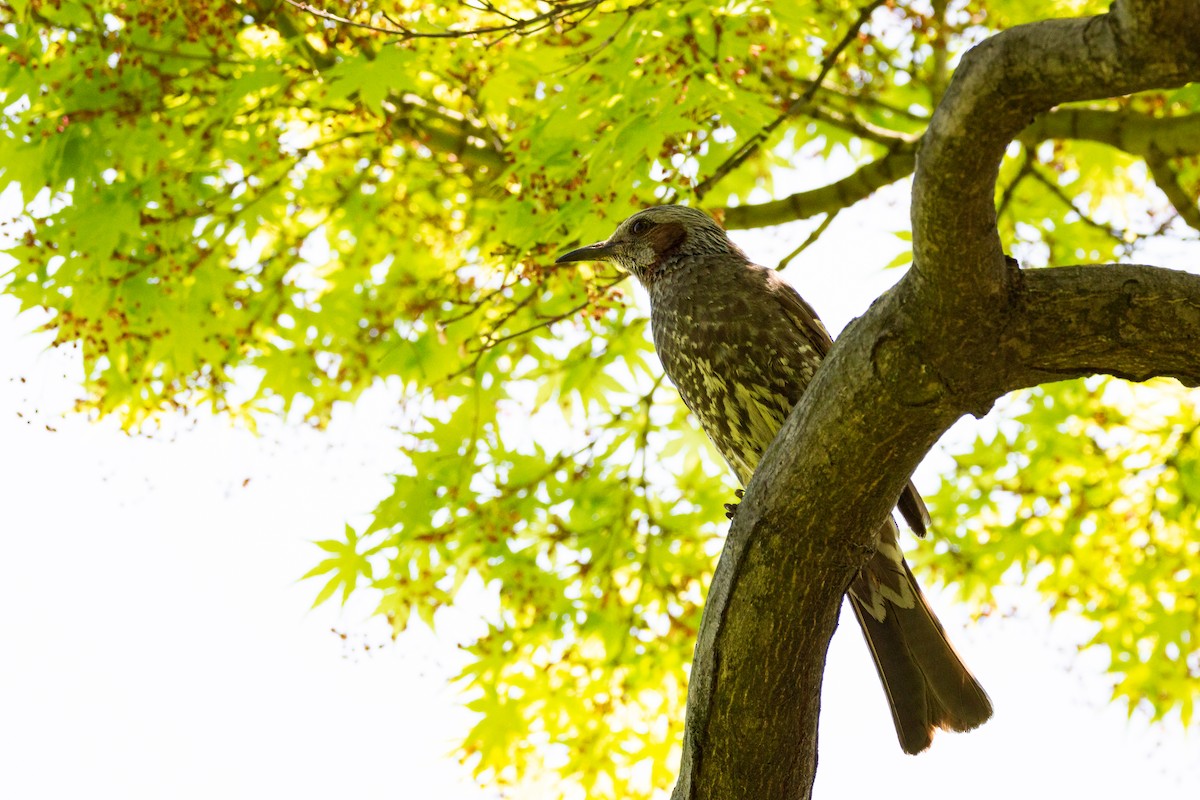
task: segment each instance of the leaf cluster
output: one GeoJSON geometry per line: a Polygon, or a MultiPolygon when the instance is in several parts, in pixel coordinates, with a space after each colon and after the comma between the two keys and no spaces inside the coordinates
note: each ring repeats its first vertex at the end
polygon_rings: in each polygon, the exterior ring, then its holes
{"type": "Polygon", "coordinates": [[[1154,720],[1176,712],[1184,725],[1190,724],[1200,692],[1200,543],[1200,412],[1195,395],[1172,381],[1132,384],[1114,379],[1093,379],[1042,386],[1009,401],[1012,408],[993,436],[980,436],[955,458],[955,465],[930,501],[936,536],[921,544],[919,564],[985,611],[999,607],[996,588],[1023,582],[1038,588],[1052,614],[1067,612],[1093,623],[1095,633],[1086,646],[1099,646],[1108,652],[1114,697],[1126,702],[1130,712],[1143,707],[1154,720]]]}

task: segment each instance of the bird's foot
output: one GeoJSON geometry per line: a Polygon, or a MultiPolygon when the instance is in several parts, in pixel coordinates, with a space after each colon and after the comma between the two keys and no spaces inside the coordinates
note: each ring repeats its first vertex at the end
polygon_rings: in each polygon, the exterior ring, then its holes
{"type": "MultiPolygon", "coordinates": [[[[724,506],[726,513],[726,517],[731,520],[733,519],[737,509],[739,507],[739,503],[726,503],[724,506]]],[[[734,492],[736,496],[740,501],[744,496],[744,490],[739,489],[734,492]]]]}

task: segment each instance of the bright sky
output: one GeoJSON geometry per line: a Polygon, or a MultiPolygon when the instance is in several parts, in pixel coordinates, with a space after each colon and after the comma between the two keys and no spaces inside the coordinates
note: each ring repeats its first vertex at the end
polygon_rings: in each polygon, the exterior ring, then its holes
{"type": "MultiPolygon", "coordinates": [[[[69,413],[81,368],[73,351],[47,352],[33,316],[16,319],[12,298],[0,297],[0,640],[0,797],[25,799],[82,797],[130,800],[287,797],[297,800],[342,797],[466,800],[499,796],[476,788],[451,753],[472,722],[445,681],[458,663],[454,642],[476,627],[470,609],[441,616],[437,636],[418,625],[393,645],[364,608],[308,610],[318,586],[296,580],[321,557],[310,541],[332,536],[385,494],[385,474],[394,464],[393,399],[380,391],[338,414],[327,432],[269,422],[258,439],[217,419],[177,425],[152,438],[130,438],[111,423],[90,424],[69,413]]],[[[830,655],[823,706],[817,797],[970,798],[1005,800],[1023,796],[1195,798],[1200,779],[1200,738],[1175,724],[1151,725],[1111,705],[1097,658],[1074,655],[1087,630],[1067,619],[1050,626],[1026,604],[1021,615],[974,625],[945,597],[929,593],[954,642],[991,694],[997,717],[971,735],[939,735],[929,753],[913,758],[900,753],[877,679],[852,617],[844,620],[830,655]]],[[[905,191],[892,189],[863,208],[841,215],[822,241],[789,268],[788,275],[836,331],[900,275],[878,271],[902,246],[888,232],[904,226],[905,191]]],[[[803,237],[795,232],[735,236],[762,263],[774,263],[803,237]]],[[[932,472],[918,476],[930,488],[932,472]]]]}

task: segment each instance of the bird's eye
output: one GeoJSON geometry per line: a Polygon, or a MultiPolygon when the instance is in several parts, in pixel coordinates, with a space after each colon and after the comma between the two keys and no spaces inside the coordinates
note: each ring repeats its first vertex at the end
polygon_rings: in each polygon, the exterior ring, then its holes
{"type": "Polygon", "coordinates": [[[636,220],[631,227],[631,232],[636,235],[644,234],[652,225],[652,223],[644,219],[636,220]]]}

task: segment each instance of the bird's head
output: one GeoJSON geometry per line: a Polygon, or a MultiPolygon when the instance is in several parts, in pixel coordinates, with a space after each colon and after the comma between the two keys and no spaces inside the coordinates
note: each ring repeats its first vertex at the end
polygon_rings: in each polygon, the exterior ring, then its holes
{"type": "Polygon", "coordinates": [[[587,261],[607,261],[633,275],[644,285],[649,286],[665,275],[686,267],[700,257],[715,255],[729,255],[745,261],[744,253],[728,239],[724,230],[702,211],[684,206],[669,205],[648,208],[633,215],[620,224],[612,236],[607,240],[568,252],[558,257],[556,263],[587,261]]]}

